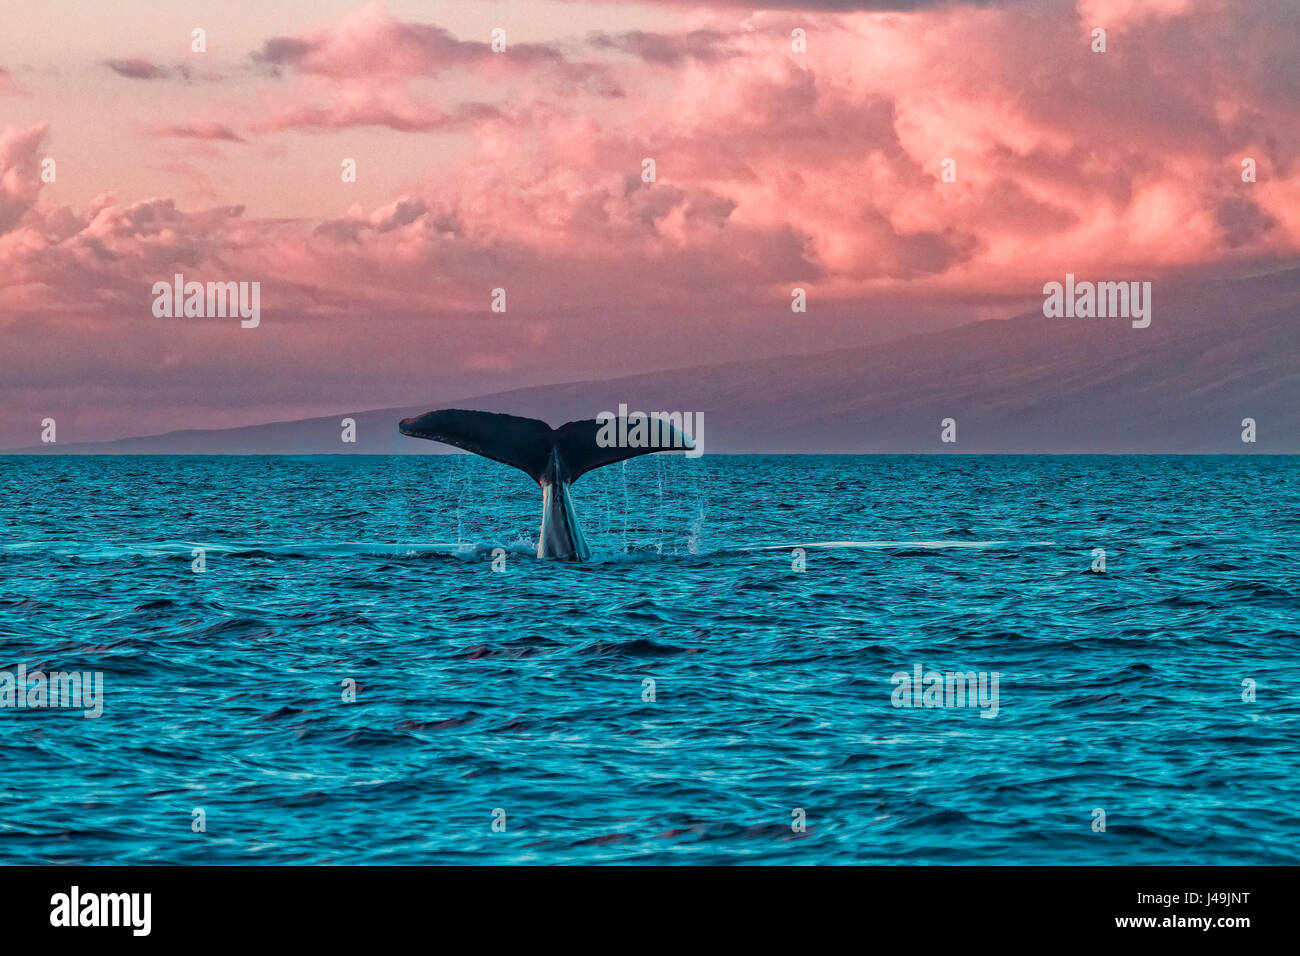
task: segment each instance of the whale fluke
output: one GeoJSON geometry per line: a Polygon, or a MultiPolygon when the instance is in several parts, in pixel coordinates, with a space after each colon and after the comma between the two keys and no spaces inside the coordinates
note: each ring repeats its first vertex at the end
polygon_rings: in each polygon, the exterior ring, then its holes
{"type": "MultiPolygon", "coordinates": [[[[667,422],[657,421],[658,443],[652,446],[602,446],[597,439],[602,428],[611,429],[608,421],[587,420],[570,422],[555,429],[540,420],[505,414],[459,409],[442,409],[400,421],[399,430],[403,435],[446,443],[524,471],[543,488],[543,514],[537,556],[583,560],[590,555],[573,510],[569,486],[584,474],[598,467],[650,453],[695,448],[691,438],[667,422]]],[[[611,418],[617,434],[626,434],[626,422],[611,418]]]]}
{"type": "Polygon", "coordinates": [[[403,419],[398,426],[403,435],[445,443],[520,469],[539,482],[544,474],[554,441],[553,429],[542,421],[511,415],[459,409],[434,410],[418,417],[403,419]]]}

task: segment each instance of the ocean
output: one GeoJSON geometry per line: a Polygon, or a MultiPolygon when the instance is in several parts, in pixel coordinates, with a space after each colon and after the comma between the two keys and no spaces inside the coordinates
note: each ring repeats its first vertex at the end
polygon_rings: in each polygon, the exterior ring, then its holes
{"type": "Polygon", "coordinates": [[[1300,458],[1277,456],[648,456],[588,474],[573,492],[594,559],[582,565],[535,559],[542,495],[525,475],[482,458],[452,455],[371,457],[0,457],[0,675],[0,704],[0,862],[164,864],[678,863],[1300,864],[1300,573],[1300,458]],[[101,675],[100,716],[29,696],[34,673],[101,675]],[[979,694],[954,694],[948,674],[979,676],[979,694]]]}

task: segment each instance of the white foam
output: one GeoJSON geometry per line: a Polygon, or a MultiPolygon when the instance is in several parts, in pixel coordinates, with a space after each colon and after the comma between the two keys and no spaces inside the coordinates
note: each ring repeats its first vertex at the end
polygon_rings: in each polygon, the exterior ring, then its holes
{"type": "MultiPolygon", "coordinates": [[[[849,548],[925,548],[934,549],[957,548],[982,548],[1004,546],[1024,546],[1008,540],[992,541],[926,541],[912,540],[910,541],[828,541],[761,546],[736,549],[742,551],[790,550],[794,548],[849,548]]],[[[1031,546],[1054,545],[1054,542],[1027,542],[1031,546]]]]}

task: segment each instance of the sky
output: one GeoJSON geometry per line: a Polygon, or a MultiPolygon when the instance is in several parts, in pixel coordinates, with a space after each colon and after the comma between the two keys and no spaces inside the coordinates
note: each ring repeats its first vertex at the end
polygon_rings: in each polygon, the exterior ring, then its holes
{"type": "Polygon", "coordinates": [[[861,345],[894,335],[1039,308],[1044,283],[1064,278],[1166,281],[1294,268],[1300,251],[1300,8],[1294,0],[1036,0],[973,2],[794,0],[771,10],[727,0],[443,0],[436,2],[313,0],[136,0],[130,3],[1,0],[0,34],[0,448],[36,444],[45,418],[57,420],[60,442],[238,425],[465,397],[520,386],[861,345]],[[155,316],[155,282],[259,282],[261,320],[155,316]],[[803,289],[807,311],[792,311],[794,289],[803,289]]]}

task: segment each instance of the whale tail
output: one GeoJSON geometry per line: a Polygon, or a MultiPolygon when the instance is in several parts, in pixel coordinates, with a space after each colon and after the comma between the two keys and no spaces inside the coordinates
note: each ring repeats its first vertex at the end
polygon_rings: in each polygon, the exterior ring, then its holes
{"type": "Polygon", "coordinates": [[[446,443],[522,470],[543,488],[543,515],[537,556],[584,560],[589,555],[569,493],[569,486],[584,474],[601,466],[659,451],[695,448],[692,439],[667,422],[657,421],[658,440],[652,445],[627,446],[600,440],[602,430],[627,435],[627,421],[618,419],[573,421],[554,429],[543,421],[512,415],[460,409],[443,409],[400,421],[399,430],[403,435],[446,443]]]}

